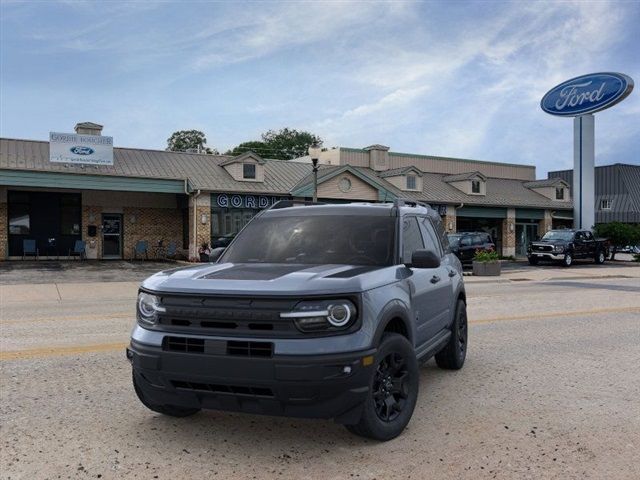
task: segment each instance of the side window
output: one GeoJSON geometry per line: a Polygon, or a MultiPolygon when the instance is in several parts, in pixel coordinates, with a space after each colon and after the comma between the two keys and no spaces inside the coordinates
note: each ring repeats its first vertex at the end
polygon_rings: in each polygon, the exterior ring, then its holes
{"type": "Polygon", "coordinates": [[[443,251],[432,224],[430,220],[424,217],[420,219],[420,223],[422,230],[425,246],[425,248],[432,251],[441,258],[443,254],[443,251]]]}
{"type": "Polygon", "coordinates": [[[478,235],[474,235],[472,238],[472,241],[473,245],[482,245],[483,243],[483,241],[482,236],[478,235]]]}
{"type": "Polygon", "coordinates": [[[591,232],[585,232],[584,235],[585,240],[590,241],[594,240],[591,232]]]}
{"type": "Polygon", "coordinates": [[[583,240],[583,236],[582,232],[577,232],[575,235],[575,239],[576,241],[580,241],[583,240]]]}
{"type": "Polygon", "coordinates": [[[461,238],[460,245],[463,246],[471,246],[472,242],[472,241],[471,237],[467,236],[461,238]]]}
{"type": "Polygon", "coordinates": [[[403,221],[403,262],[407,263],[411,262],[412,253],[416,250],[423,249],[424,247],[423,239],[418,225],[416,217],[405,217],[403,221]]]}

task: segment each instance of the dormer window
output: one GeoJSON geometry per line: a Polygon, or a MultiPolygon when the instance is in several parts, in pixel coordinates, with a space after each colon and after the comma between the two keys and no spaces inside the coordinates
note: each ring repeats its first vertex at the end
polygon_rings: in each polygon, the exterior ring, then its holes
{"type": "Polygon", "coordinates": [[[603,210],[611,210],[611,199],[602,199],[600,203],[600,209],[603,210]]]}
{"type": "Polygon", "coordinates": [[[246,179],[255,179],[256,177],[256,164],[252,163],[243,163],[243,178],[246,179]]]}
{"type": "Polygon", "coordinates": [[[415,175],[407,175],[406,178],[406,189],[409,190],[416,190],[417,188],[416,184],[417,184],[415,175]]]}
{"type": "Polygon", "coordinates": [[[556,192],[555,194],[556,200],[564,200],[564,188],[562,187],[556,187],[556,192]]]}
{"type": "Polygon", "coordinates": [[[472,180],[472,193],[476,194],[480,194],[481,192],[481,184],[480,180],[472,180]]]}

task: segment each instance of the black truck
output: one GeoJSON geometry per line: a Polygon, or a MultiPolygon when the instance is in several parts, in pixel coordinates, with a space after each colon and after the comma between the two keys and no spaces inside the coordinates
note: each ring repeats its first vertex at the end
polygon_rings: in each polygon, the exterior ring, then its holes
{"type": "Polygon", "coordinates": [[[545,261],[560,262],[563,266],[568,267],[572,265],[574,260],[579,259],[592,259],[598,264],[603,264],[608,256],[608,241],[605,239],[596,239],[590,230],[578,230],[564,229],[562,230],[552,230],[548,232],[539,240],[529,243],[527,254],[528,260],[531,265],[536,265],[541,261],[545,261]]]}

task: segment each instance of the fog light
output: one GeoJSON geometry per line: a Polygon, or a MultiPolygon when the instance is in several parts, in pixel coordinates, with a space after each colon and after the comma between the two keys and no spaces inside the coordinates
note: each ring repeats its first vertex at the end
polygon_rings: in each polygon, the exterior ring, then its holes
{"type": "Polygon", "coordinates": [[[344,366],[343,369],[343,373],[346,374],[350,374],[352,370],[351,366],[344,366]]]}
{"type": "Polygon", "coordinates": [[[372,365],[374,361],[374,357],[372,356],[365,356],[367,357],[363,357],[362,362],[363,366],[368,366],[372,365]]]}

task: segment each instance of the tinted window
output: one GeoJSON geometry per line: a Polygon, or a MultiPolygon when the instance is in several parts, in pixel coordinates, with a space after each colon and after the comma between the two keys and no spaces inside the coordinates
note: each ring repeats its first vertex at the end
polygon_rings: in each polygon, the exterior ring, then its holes
{"type": "Polygon", "coordinates": [[[492,240],[490,235],[488,233],[485,237],[484,242],[487,243],[492,243],[492,240]]]}
{"type": "Polygon", "coordinates": [[[466,237],[462,237],[460,241],[460,245],[464,247],[465,246],[471,246],[472,242],[472,241],[471,237],[467,236],[466,237]]]}
{"type": "Polygon", "coordinates": [[[254,164],[247,163],[243,164],[243,178],[248,179],[255,179],[256,177],[256,165],[254,164]]]}
{"type": "Polygon", "coordinates": [[[432,251],[441,257],[442,257],[443,252],[435,231],[429,219],[425,218],[421,218],[420,223],[422,227],[423,236],[425,245],[425,248],[432,251]]]}
{"type": "Polygon", "coordinates": [[[405,217],[403,220],[403,263],[410,263],[411,261],[412,254],[415,250],[424,249],[424,245],[416,217],[405,217]]]}
{"type": "Polygon", "coordinates": [[[573,232],[569,231],[549,231],[543,236],[542,240],[558,240],[571,241],[573,237],[573,232]]]}
{"type": "Polygon", "coordinates": [[[479,245],[483,244],[483,240],[482,236],[478,235],[474,235],[472,238],[472,244],[475,245],[479,245]]]}
{"type": "Polygon", "coordinates": [[[591,232],[584,232],[584,236],[585,240],[593,240],[593,236],[592,236],[591,232]]]}
{"type": "Polygon", "coordinates": [[[249,263],[335,264],[366,265],[389,265],[393,263],[395,221],[394,217],[326,215],[313,215],[315,216],[259,217],[254,219],[244,228],[221,258],[220,262],[249,263]]]}

